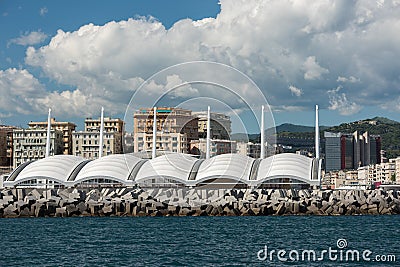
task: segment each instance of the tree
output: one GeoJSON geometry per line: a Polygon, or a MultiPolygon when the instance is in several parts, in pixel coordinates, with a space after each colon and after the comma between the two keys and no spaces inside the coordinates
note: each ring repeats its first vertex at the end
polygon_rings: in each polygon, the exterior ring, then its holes
{"type": "Polygon", "coordinates": [[[395,173],[391,175],[391,181],[394,182],[396,181],[396,174],[395,173]]]}

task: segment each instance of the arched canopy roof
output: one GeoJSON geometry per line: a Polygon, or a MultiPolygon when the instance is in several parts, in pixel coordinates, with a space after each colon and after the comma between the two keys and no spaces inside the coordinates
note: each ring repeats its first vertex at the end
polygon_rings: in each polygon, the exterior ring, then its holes
{"type": "Polygon", "coordinates": [[[187,154],[182,154],[175,153],[171,154],[167,154],[148,161],[143,164],[136,176],[135,182],[139,182],[147,179],[161,177],[166,177],[180,181],[186,184],[188,183],[188,178],[191,170],[197,159],[187,154]]]}
{"type": "Polygon", "coordinates": [[[114,154],[106,156],[93,160],[85,165],[79,172],[75,178],[73,183],[77,184],[77,183],[95,178],[105,178],[122,182],[122,183],[126,183],[132,170],[141,159],[136,157],[131,154],[114,154]]]}
{"type": "Polygon", "coordinates": [[[85,161],[85,158],[69,155],[55,155],[35,161],[25,167],[17,176],[12,184],[17,184],[27,180],[36,179],[45,179],[52,180],[58,182],[65,185],[69,176],[79,164],[85,161]]]}
{"type": "Polygon", "coordinates": [[[313,159],[302,155],[291,153],[282,153],[263,159],[260,163],[258,170],[256,179],[258,183],[268,180],[276,178],[293,178],[302,181],[307,182],[311,181],[312,169],[313,163],[313,159]]]}
{"type": "Polygon", "coordinates": [[[247,183],[249,179],[252,166],[255,159],[245,156],[238,154],[222,154],[203,161],[199,168],[196,178],[196,183],[213,178],[228,178],[233,179],[239,181],[243,181],[247,183]]]}

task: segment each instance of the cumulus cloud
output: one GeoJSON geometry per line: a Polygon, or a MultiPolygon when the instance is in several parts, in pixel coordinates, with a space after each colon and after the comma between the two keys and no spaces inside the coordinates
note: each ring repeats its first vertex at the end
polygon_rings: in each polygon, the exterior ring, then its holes
{"type": "MultiPolygon", "coordinates": [[[[391,95],[398,93],[400,78],[397,72],[400,67],[400,63],[397,59],[400,54],[400,20],[398,16],[400,8],[396,1],[386,1],[381,6],[375,1],[355,1],[339,0],[335,1],[281,0],[262,1],[254,0],[242,0],[238,3],[227,0],[221,0],[221,11],[216,18],[206,18],[195,22],[187,18],[177,22],[168,30],[162,23],[153,18],[134,18],[117,22],[112,21],[103,25],[86,24],[75,31],[69,32],[59,29],[48,44],[39,48],[29,47],[26,52],[26,64],[40,68],[47,77],[61,84],[69,85],[68,91],[49,94],[43,101],[71,101],[72,110],[88,110],[87,101],[94,105],[107,104],[116,111],[121,110],[140,83],[156,72],[171,65],[194,60],[207,60],[221,62],[237,68],[254,80],[274,107],[289,107],[290,110],[312,108],[317,101],[322,108],[330,108],[342,114],[351,114],[359,111],[362,105],[382,105],[392,100],[391,95]],[[346,92],[334,92],[329,88],[335,88],[346,82],[346,92]],[[289,95],[304,96],[302,101],[289,95]],[[297,85],[288,88],[288,83],[297,85]],[[78,101],[81,96],[86,100],[78,101]],[[350,100],[357,98],[357,103],[350,100]]],[[[175,92],[175,98],[195,94],[200,88],[187,87],[175,92]]],[[[258,97],[242,83],[235,86],[250,99],[258,97]]],[[[154,90],[160,89],[167,82],[154,81],[154,90]]],[[[183,77],[170,73],[170,83],[178,78],[185,82],[183,77]]]]}
{"type": "Polygon", "coordinates": [[[291,86],[290,84],[289,89],[293,95],[297,96],[298,97],[302,95],[303,93],[303,91],[299,88],[296,87],[292,85],[291,86]]]}
{"type": "Polygon", "coordinates": [[[340,93],[340,90],[343,88],[340,86],[335,89],[330,90],[326,93],[328,93],[330,106],[329,107],[330,110],[338,110],[341,115],[352,115],[357,113],[361,110],[361,106],[360,106],[354,102],[349,101],[345,93],[340,93]]]}
{"type": "Polygon", "coordinates": [[[307,80],[312,80],[319,79],[321,78],[323,74],[327,74],[330,71],[320,66],[316,61],[316,57],[314,56],[309,56],[311,57],[307,57],[306,61],[303,63],[304,75],[304,79],[307,80]]]}
{"type": "Polygon", "coordinates": [[[40,31],[33,31],[29,33],[26,33],[17,38],[11,39],[9,42],[9,44],[16,44],[24,46],[31,45],[39,44],[45,41],[48,36],[44,33],[40,31]]]}
{"type": "Polygon", "coordinates": [[[0,113],[5,114],[13,113],[28,114],[38,110],[37,100],[47,93],[45,90],[43,85],[30,73],[26,70],[20,70],[13,68],[5,70],[0,70],[0,113]]]}

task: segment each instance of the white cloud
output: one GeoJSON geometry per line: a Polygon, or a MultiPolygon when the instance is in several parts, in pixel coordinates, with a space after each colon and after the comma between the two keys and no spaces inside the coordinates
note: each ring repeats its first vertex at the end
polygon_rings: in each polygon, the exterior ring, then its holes
{"type": "Polygon", "coordinates": [[[12,44],[12,43],[24,46],[31,45],[39,44],[45,41],[48,36],[44,33],[40,31],[32,31],[34,32],[26,33],[17,38],[11,39],[8,44],[12,44]]]}
{"type": "Polygon", "coordinates": [[[400,112],[400,96],[396,96],[398,97],[393,97],[395,98],[391,101],[389,101],[387,102],[382,104],[381,107],[383,109],[390,111],[400,112]]]}
{"type": "Polygon", "coordinates": [[[5,114],[13,113],[24,114],[29,114],[38,110],[37,100],[44,95],[47,94],[42,84],[31,74],[25,70],[20,70],[13,68],[5,70],[0,70],[0,113],[5,114]]]}
{"type": "Polygon", "coordinates": [[[322,67],[317,63],[316,58],[315,56],[308,56],[303,65],[304,75],[304,79],[307,80],[314,80],[322,78],[322,75],[325,74],[329,73],[329,70],[326,69],[322,67]]]}
{"type": "Polygon", "coordinates": [[[179,76],[174,74],[175,75],[170,75],[166,77],[167,81],[166,82],[166,86],[164,87],[172,89],[172,93],[174,97],[180,97],[184,98],[189,97],[194,97],[198,96],[198,90],[194,88],[189,84],[188,84],[182,80],[179,76]]]}
{"type": "Polygon", "coordinates": [[[299,88],[296,87],[292,85],[291,86],[290,84],[289,89],[293,95],[297,96],[298,97],[302,95],[303,93],[303,91],[299,88]]]}
{"type": "MultiPolygon", "coordinates": [[[[255,81],[273,106],[295,108],[313,107],[317,101],[322,107],[329,107],[343,114],[359,111],[362,105],[381,105],[392,100],[391,95],[398,94],[400,78],[396,71],[400,68],[398,58],[400,54],[400,21],[399,17],[400,7],[396,1],[386,2],[380,7],[373,1],[282,0],[259,1],[255,0],[243,0],[239,1],[221,0],[221,13],[215,18],[208,18],[198,21],[187,19],[180,20],[169,29],[153,18],[138,18],[98,25],[89,24],[69,33],[60,29],[47,45],[37,48],[29,47],[26,52],[26,64],[40,68],[48,78],[77,89],[49,94],[46,99],[57,101],[85,97],[93,105],[107,104],[116,111],[122,110],[138,85],[159,70],[174,64],[195,60],[209,60],[228,64],[242,71],[255,81]],[[329,88],[334,88],[346,82],[346,93],[329,94],[331,98],[325,98],[329,88]],[[288,97],[289,93],[297,96],[304,95],[301,102],[296,98],[288,97]],[[357,99],[357,104],[347,99],[357,99]],[[288,83],[296,86],[288,89],[288,83]]],[[[175,91],[175,97],[185,97],[200,91],[196,86],[175,91]]],[[[257,96],[242,83],[234,85],[250,99],[256,100],[257,96]]],[[[73,100],[71,110],[90,110],[83,101],[73,100]]],[[[154,81],[154,91],[165,86],[165,81],[154,81]]],[[[177,77],[170,73],[171,83],[177,77]]]]}
{"type": "Polygon", "coordinates": [[[338,110],[341,115],[352,115],[357,113],[361,110],[361,106],[360,106],[354,102],[349,101],[345,93],[340,93],[340,90],[343,88],[339,86],[335,89],[330,90],[326,93],[328,93],[330,106],[329,107],[330,110],[338,110]]]}
{"type": "Polygon", "coordinates": [[[39,12],[40,15],[43,16],[48,13],[48,11],[47,7],[42,7],[39,12]]]}
{"type": "Polygon", "coordinates": [[[338,76],[337,80],[335,81],[344,83],[348,82],[351,83],[355,83],[360,82],[360,79],[353,76],[348,77],[348,78],[340,76],[338,76]]]}

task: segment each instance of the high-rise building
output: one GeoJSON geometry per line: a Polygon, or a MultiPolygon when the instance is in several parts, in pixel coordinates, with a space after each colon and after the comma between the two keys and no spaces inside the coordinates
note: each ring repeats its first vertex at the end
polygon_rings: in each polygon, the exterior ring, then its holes
{"type": "Polygon", "coordinates": [[[357,131],[351,134],[324,132],[325,142],[325,171],[331,171],[349,169],[357,169],[362,166],[379,163],[381,162],[381,158],[380,154],[381,148],[381,140],[380,136],[370,136],[367,131],[361,135],[357,131]]]}
{"type": "MultiPolygon", "coordinates": [[[[215,139],[230,140],[231,128],[231,122],[230,117],[224,114],[220,113],[210,112],[210,133],[211,139],[215,139]]],[[[206,138],[207,126],[207,111],[201,111],[199,112],[192,112],[192,114],[198,118],[198,126],[199,138],[206,138]]]]}
{"type": "MultiPolygon", "coordinates": [[[[90,159],[94,159],[99,157],[99,153],[100,131],[101,122],[100,118],[98,119],[87,118],[85,121],[85,131],[77,131],[73,132],[72,142],[72,146],[73,155],[80,156],[90,159]]],[[[104,118],[104,128],[103,139],[104,139],[102,155],[118,154],[122,153],[123,148],[123,144],[122,140],[124,129],[124,124],[123,120],[117,118],[115,119],[108,117],[104,118]]]]}
{"type": "Polygon", "coordinates": [[[340,146],[341,156],[341,169],[353,169],[356,164],[359,152],[356,147],[357,147],[353,142],[355,138],[353,137],[356,135],[346,134],[342,134],[340,138],[341,142],[341,148],[340,146]]]}
{"type": "MultiPolygon", "coordinates": [[[[13,132],[13,168],[17,167],[23,163],[34,160],[37,160],[45,157],[46,153],[46,149],[47,129],[41,128],[29,128],[27,129],[15,129],[13,132]]],[[[63,153],[64,144],[63,139],[63,132],[59,130],[52,129],[50,133],[50,155],[64,154],[63,153]]]]}
{"type": "Polygon", "coordinates": [[[375,164],[383,162],[381,151],[382,151],[381,141],[381,137],[378,135],[371,135],[370,138],[370,164],[375,164]]]}
{"type": "MultiPolygon", "coordinates": [[[[156,148],[161,150],[185,153],[189,153],[191,140],[198,140],[198,118],[192,115],[192,111],[180,108],[166,107],[160,107],[156,109],[156,123],[157,133],[156,148]]],[[[153,132],[154,110],[153,108],[146,108],[144,109],[140,109],[134,113],[134,152],[138,152],[144,150],[152,150],[153,144],[153,132]]]]}
{"type": "Polygon", "coordinates": [[[9,170],[13,163],[13,130],[18,129],[17,127],[12,126],[0,125],[0,167],[3,167],[9,170]]]}
{"type": "Polygon", "coordinates": [[[342,156],[341,151],[341,135],[342,134],[338,133],[325,132],[324,134],[325,140],[325,167],[326,171],[336,170],[340,170],[342,165],[341,164],[341,160],[342,156]]]}
{"type": "MultiPolygon", "coordinates": [[[[63,154],[70,155],[72,155],[72,132],[75,131],[76,126],[74,123],[70,122],[62,122],[56,121],[56,119],[55,118],[51,118],[51,129],[54,129],[59,130],[63,132],[63,154]]],[[[36,129],[47,129],[48,123],[47,121],[39,122],[32,122],[32,121],[28,123],[29,127],[29,128],[36,129]]]]}

